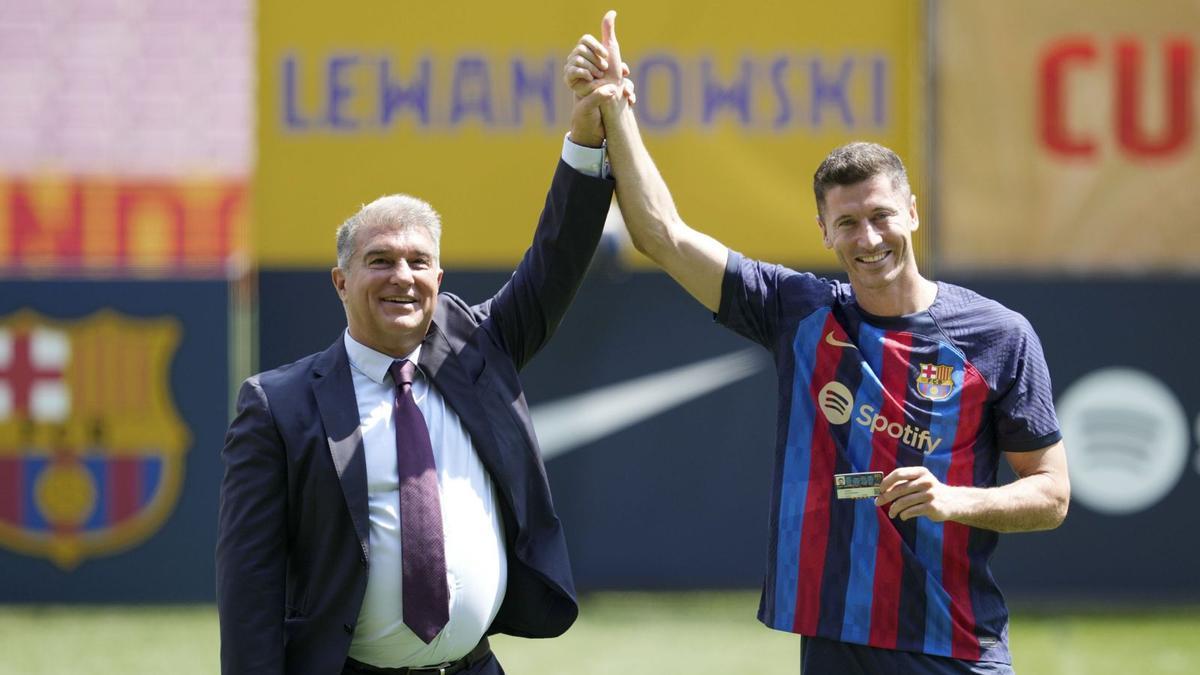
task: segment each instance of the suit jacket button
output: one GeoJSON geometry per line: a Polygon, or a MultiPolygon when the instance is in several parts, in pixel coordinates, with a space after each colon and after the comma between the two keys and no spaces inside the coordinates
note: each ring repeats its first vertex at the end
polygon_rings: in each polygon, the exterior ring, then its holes
{"type": "Polygon", "coordinates": [[[355,628],[355,624],[351,623],[345,623],[343,626],[345,631],[349,634],[353,634],[355,628]]]}

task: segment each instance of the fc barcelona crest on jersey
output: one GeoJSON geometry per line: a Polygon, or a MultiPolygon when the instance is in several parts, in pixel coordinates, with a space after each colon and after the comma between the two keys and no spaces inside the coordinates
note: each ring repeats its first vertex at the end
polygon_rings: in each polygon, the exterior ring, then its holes
{"type": "Polygon", "coordinates": [[[918,394],[929,400],[937,401],[947,399],[954,390],[954,367],[949,365],[933,364],[924,364],[920,364],[920,366],[916,382],[918,394]]]}
{"type": "Polygon", "coordinates": [[[72,569],[87,557],[114,553],[138,545],[159,529],[175,506],[182,481],[184,455],[191,438],[174,405],[169,384],[169,367],[182,335],[175,318],[136,319],[105,310],[74,321],[50,320],[29,310],[0,318],[0,547],[28,555],[47,558],[62,569],[72,569]]]}

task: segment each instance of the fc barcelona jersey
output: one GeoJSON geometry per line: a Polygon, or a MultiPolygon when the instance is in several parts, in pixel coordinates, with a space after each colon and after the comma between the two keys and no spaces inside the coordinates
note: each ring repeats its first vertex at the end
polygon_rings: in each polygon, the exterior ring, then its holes
{"type": "Polygon", "coordinates": [[[893,520],[871,499],[836,499],[834,474],[877,471],[887,474],[897,467],[923,465],[948,486],[995,486],[1000,453],[1038,450],[1060,440],[1048,373],[1038,338],[1023,316],[957,285],[939,283],[936,299],[929,310],[901,317],[872,317],[858,306],[849,285],[744,258],[730,251],[717,320],[772,351],[779,376],[776,455],[770,519],[769,557],[759,618],[771,628],[852,643],[965,659],[1010,662],[1007,640],[1008,611],[987,564],[997,542],[997,533],[921,517],[907,521],[893,520]]]}

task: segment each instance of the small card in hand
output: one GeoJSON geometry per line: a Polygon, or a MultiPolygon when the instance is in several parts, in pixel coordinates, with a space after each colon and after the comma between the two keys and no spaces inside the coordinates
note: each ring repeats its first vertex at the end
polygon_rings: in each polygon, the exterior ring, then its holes
{"type": "Polygon", "coordinates": [[[876,497],[881,493],[880,486],[883,479],[883,472],[858,472],[854,473],[835,474],[835,491],[838,499],[859,499],[876,497]]]}

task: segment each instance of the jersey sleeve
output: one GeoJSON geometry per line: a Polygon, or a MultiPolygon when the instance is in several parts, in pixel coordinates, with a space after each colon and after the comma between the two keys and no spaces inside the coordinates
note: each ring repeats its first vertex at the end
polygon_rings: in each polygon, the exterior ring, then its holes
{"type": "Polygon", "coordinates": [[[1059,441],[1062,437],[1054,407],[1050,376],[1040,341],[1030,324],[1021,316],[1013,338],[1015,342],[1008,363],[1007,387],[996,403],[997,447],[1003,452],[1025,452],[1041,449],[1059,441]]]}
{"type": "Polygon", "coordinates": [[[790,319],[797,320],[832,302],[836,288],[835,284],[808,273],[800,273],[780,265],[766,263],[748,258],[730,249],[724,274],[718,311],[714,316],[717,321],[741,335],[771,349],[777,339],[782,326],[790,319]]]}

